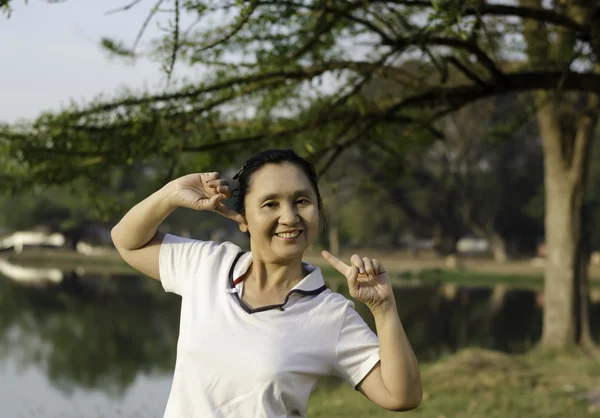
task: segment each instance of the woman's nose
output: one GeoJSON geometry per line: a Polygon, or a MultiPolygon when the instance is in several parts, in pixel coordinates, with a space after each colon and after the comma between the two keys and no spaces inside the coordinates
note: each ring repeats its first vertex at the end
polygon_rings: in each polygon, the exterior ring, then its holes
{"type": "Polygon", "coordinates": [[[299,219],[297,209],[294,205],[288,206],[287,205],[282,207],[281,214],[279,221],[280,223],[288,225],[293,225],[297,223],[299,219]]]}

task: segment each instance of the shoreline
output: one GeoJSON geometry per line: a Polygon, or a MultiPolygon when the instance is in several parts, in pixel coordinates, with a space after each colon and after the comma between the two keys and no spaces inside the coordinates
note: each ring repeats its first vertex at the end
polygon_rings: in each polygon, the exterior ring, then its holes
{"type": "MultiPolygon", "coordinates": [[[[490,258],[463,256],[449,263],[448,259],[430,254],[424,254],[416,258],[411,255],[409,251],[385,251],[366,249],[359,249],[351,251],[346,251],[340,255],[341,260],[348,259],[355,253],[368,255],[381,261],[392,274],[405,274],[412,273],[417,275],[422,271],[439,271],[456,273],[468,272],[488,273],[492,275],[511,275],[537,277],[543,278],[545,268],[543,259],[514,259],[499,263],[490,258]]],[[[19,254],[9,251],[0,252],[0,258],[15,263],[39,266],[82,265],[96,265],[100,264],[106,267],[116,267],[134,271],[122,259],[118,252],[112,249],[104,249],[97,254],[85,255],[72,250],[62,249],[35,248],[26,250],[19,254]]],[[[318,252],[309,249],[305,255],[304,260],[316,266],[322,267],[328,265],[318,252]]],[[[591,264],[589,270],[591,280],[600,280],[600,265],[591,264]]]]}
{"type": "MultiPolygon", "coordinates": [[[[431,281],[433,276],[437,274],[452,282],[459,282],[471,280],[478,282],[485,282],[484,275],[489,275],[492,283],[503,280],[516,284],[520,281],[543,283],[545,267],[540,260],[520,259],[510,260],[504,263],[498,263],[491,259],[480,257],[461,257],[454,265],[449,265],[447,259],[429,254],[423,254],[416,259],[409,251],[381,251],[369,249],[361,249],[345,252],[339,256],[342,260],[350,258],[353,253],[363,254],[377,259],[385,265],[392,277],[427,281],[431,281]]],[[[104,249],[96,254],[85,255],[68,249],[35,248],[26,250],[19,254],[8,251],[0,252],[0,258],[12,263],[25,266],[71,270],[82,268],[88,271],[138,274],[124,262],[115,249],[104,249]]],[[[315,249],[309,249],[304,257],[305,261],[322,268],[325,272],[330,271],[330,267],[315,249]]],[[[591,282],[600,283],[600,266],[591,264],[589,269],[591,282]]]]}

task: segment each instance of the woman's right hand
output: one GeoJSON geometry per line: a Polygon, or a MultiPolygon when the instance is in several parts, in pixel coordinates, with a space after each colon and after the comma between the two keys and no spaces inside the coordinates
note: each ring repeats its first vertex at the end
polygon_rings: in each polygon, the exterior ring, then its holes
{"type": "Polygon", "coordinates": [[[219,173],[214,172],[212,173],[196,173],[183,176],[172,181],[171,186],[172,189],[169,195],[170,203],[175,206],[188,208],[196,210],[212,210],[222,215],[239,223],[246,223],[245,219],[242,215],[231,209],[222,203],[223,199],[232,197],[232,191],[227,181],[220,179],[219,173]]]}

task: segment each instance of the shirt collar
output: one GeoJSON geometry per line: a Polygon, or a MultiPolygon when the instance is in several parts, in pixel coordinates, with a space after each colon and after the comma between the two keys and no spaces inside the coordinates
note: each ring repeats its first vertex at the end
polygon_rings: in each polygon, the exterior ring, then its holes
{"type": "MultiPolygon", "coordinates": [[[[290,290],[296,292],[304,294],[310,294],[319,293],[325,289],[325,283],[320,268],[305,262],[302,262],[304,269],[310,273],[305,277],[290,290]]],[[[242,255],[234,267],[233,281],[245,274],[252,262],[252,256],[250,251],[242,255]]]]}

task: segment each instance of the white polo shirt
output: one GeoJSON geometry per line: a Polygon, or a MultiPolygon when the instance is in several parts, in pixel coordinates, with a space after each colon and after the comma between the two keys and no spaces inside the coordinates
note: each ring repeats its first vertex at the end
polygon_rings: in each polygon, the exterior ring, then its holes
{"type": "Polygon", "coordinates": [[[340,376],[355,387],[380,360],[378,339],[354,309],[354,304],[343,296],[326,288],[320,269],[305,263],[308,275],[291,290],[282,304],[252,310],[246,306],[239,296],[241,285],[235,281],[246,272],[252,261],[252,255],[231,243],[216,244],[210,241],[199,241],[166,235],[160,248],[159,264],[161,281],[165,290],[182,296],[181,317],[176,362],[172,386],[165,413],[165,418],[182,418],[239,417],[243,418],[278,417],[305,417],[309,396],[319,378],[328,375],[340,376]]]}

